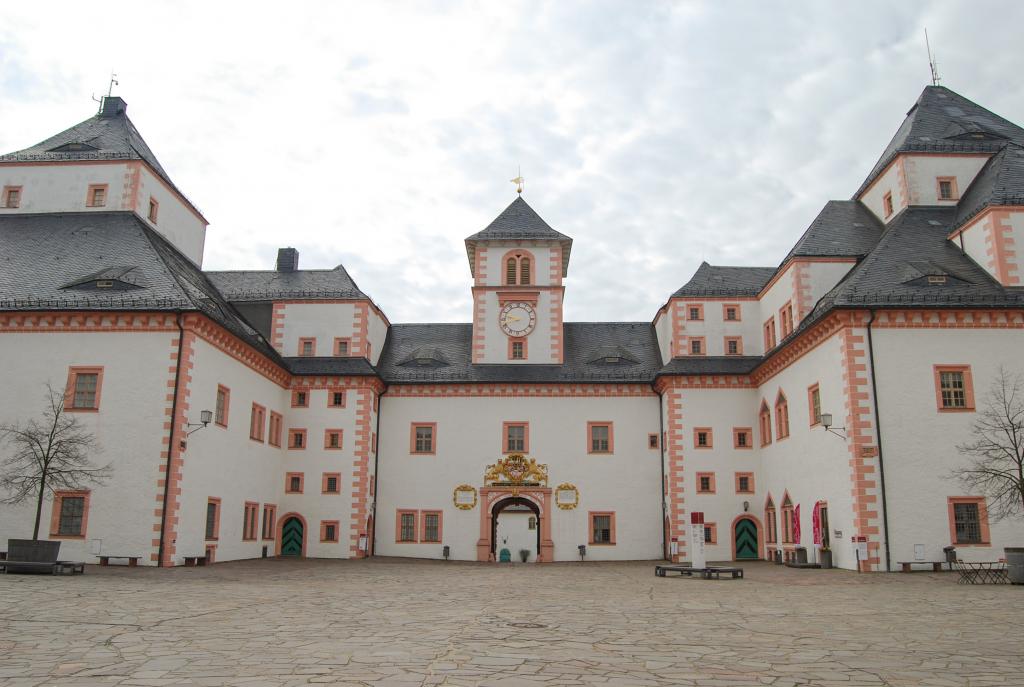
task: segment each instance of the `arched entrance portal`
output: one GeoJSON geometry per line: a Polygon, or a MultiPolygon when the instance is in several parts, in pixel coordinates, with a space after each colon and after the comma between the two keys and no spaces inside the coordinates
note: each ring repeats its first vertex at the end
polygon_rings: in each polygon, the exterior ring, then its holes
{"type": "Polygon", "coordinates": [[[303,557],[305,552],[305,522],[301,515],[293,514],[287,514],[280,521],[278,536],[278,555],[285,557],[303,557]]]}
{"type": "MultiPolygon", "coordinates": [[[[500,548],[495,542],[500,514],[513,506],[527,509],[520,512],[529,517],[537,518],[535,523],[537,540],[535,544],[536,562],[550,562],[554,560],[554,544],[551,538],[552,488],[535,485],[513,486],[493,485],[480,488],[480,523],[479,538],[477,542],[477,561],[494,561],[500,548]]],[[[512,556],[518,556],[518,551],[511,551],[512,556]]]]}
{"type": "Polygon", "coordinates": [[[759,524],[756,519],[750,516],[739,516],[733,523],[733,544],[734,560],[757,560],[759,556],[759,524]]]}
{"type": "Polygon", "coordinates": [[[541,550],[541,529],[542,517],[540,507],[531,500],[520,497],[509,497],[497,501],[491,509],[491,542],[490,555],[493,560],[501,560],[501,549],[507,549],[512,561],[519,560],[519,549],[524,548],[531,551],[531,559],[536,560],[541,550]],[[512,521],[514,517],[517,526],[505,528],[499,541],[499,523],[502,512],[506,513],[506,520],[512,521]],[[520,517],[531,513],[533,518],[524,519],[520,517]]]}

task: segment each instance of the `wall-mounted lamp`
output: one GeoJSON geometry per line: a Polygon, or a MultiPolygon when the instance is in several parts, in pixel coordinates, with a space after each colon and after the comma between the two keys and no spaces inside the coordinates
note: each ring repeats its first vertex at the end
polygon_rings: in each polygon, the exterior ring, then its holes
{"type": "Polygon", "coordinates": [[[190,436],[191,434],[204,428],[213,420],[213,412],[208,410],[202,410],[200,416],[200,423],[187,423],[189,428],[194,427],[196,428],[186,433],[186,436],[190,436]]]}
{"type": "Polygon", "coordinates": [[[743,501],[743,508],[744,512],[748,512],[750,504],[749,501],[743,501]]]}
{"type": "Polygon", "coordinates": [[[821,423],[826,431],[846,439],[847,437],[845,433],[846,429],[845,427],[836,428],[832,427],[833,417],[831,413],[821,413],[821,423]]]}

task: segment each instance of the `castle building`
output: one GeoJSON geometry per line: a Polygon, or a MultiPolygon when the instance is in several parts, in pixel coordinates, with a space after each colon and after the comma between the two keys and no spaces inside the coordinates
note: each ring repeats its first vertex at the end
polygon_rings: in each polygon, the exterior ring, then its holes
{"type": "MultiPolygon", "coordinates": [[[[1024,253],[1024,130],[944,87],[928,86],[852,199],[828,201],[776,267],[701,266],[651,317],[635,322],[571,323],[562,317],[573,240],[547,224],[521,196],[465,241],[473,306],[466,324],[393,324],[343,268],[301,270],[297,250],[283,247],[272,270],[203,271],[206,219],[170,178],[129,119],[122,98],[106,97],[98,114],[32,147],[0,157],[0,357],[4,368],[0,420],[24,422],[40,415],[46,384],[65,389],[65,406],[98,441],[94,463],[112,465],[106,484],[46,494],[42,536],[63,541],[61,558],[94,561],[98,555],[132,555],[153,566],[279,556],[346,558],[370,556],[541,561],[656,559],[689,560],[694,553],[688,533],[693,514],[702,514],[707,559],[820,559],[826,549],[838,566],[879,572],[903,561],[940,560],[949,544],[965,559],[990,560],[1015,542],[1013,524],[989,519],[985,495],[965,492],[951,474],[997,370],[1024,371],[1024,253]]],[[[0,539],[31,535],[35,504],[0,505],[0,539]]]]}

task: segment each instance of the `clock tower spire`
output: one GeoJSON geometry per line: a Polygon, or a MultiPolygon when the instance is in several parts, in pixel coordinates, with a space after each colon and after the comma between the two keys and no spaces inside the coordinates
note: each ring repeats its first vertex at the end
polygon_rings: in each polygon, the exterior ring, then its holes
{"type": "MultiPolygon", "coordinates": [[[[474,305],[472,361],[476,364],[561,364],[563,360],[563,280],[567,272],[572,239],[551,228],[523,199],[520,194],[515,200],[483,230],[467,238],[465,242],[474,283],[472,288],[474,305]]],[[[515,182],[521,184],[521,176],[515,182]]]]}

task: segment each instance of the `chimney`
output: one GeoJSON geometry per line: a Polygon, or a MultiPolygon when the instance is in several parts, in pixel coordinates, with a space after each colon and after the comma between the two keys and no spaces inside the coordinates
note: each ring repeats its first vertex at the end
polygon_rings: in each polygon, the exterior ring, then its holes
{"type": "Polygon", "coordinates": [[[279,248],[276,269],[279,272],[293,272],[298,270],[299,253],[294,247],[279,248]]]}
{"type": "Polygon", "coordinates": [[[115,96],[104,96],[99,115],[105,118],[112,118],[118,115],[126,112],[127,107],[126,103],[122,98],[115,96]]]}

